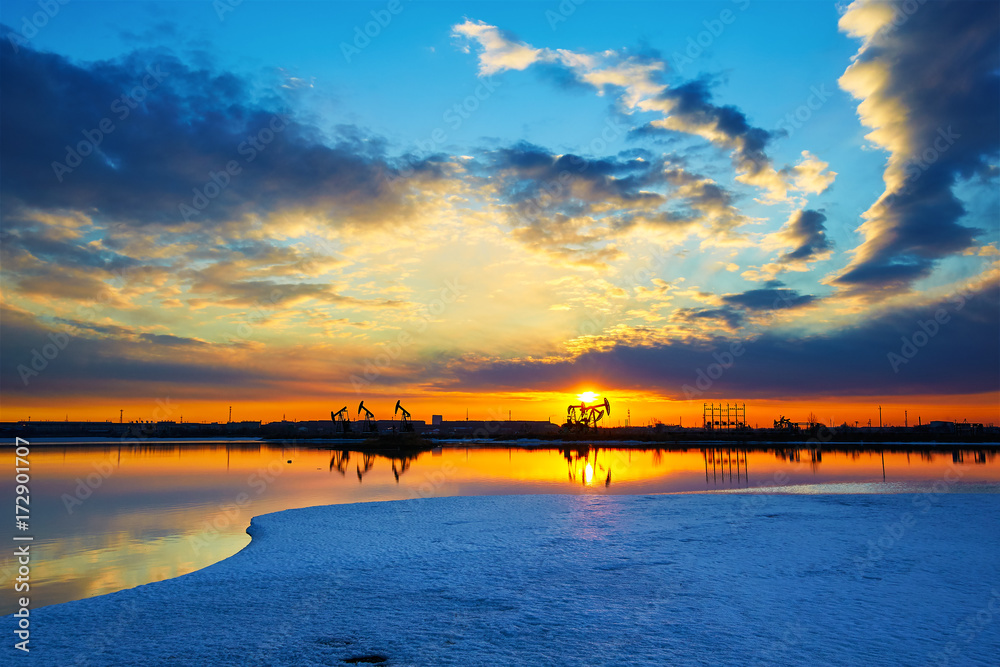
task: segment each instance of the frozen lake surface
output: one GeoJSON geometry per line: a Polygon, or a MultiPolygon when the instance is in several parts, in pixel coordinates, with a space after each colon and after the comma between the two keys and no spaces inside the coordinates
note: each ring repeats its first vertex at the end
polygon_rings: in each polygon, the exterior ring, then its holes
{"type": "Polygon", "coordinates": [[[552,495],[435,498],[294,509],[253,518],[250,544],[236,555],[197,572],[128,590],[32,611],[32,664],[165,664],[336,665],[361,659],[392,665],[744,665],[748,664],[995,665],[1000,646],[1000,494],[926,493],[881,495],[666,495],[640,496],[552,495]]]}

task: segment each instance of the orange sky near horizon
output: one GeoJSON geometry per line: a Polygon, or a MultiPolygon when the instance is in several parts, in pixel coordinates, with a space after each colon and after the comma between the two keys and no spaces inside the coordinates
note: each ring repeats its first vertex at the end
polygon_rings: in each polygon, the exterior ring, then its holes
{"type": "Polygon", "coordinates": [[[600,426],[664,424],[701,427],[704,402],[740,401],[749,426],[770,427],[780,416],[799,423],[902,426],[937,420],[1000,424],[1000,138],[999,3],[922,3],[918,20],[898,22],[882,0],[841,3],[760,3],[702,57],[685,64],[673,57],[717,11],[691,1],[593,7],[554,33],[528,3],[479,3],[473,14],[454,3],[431,3],[349,67],[330,57],[329,25],[355,26],[359,3],[313,3],[323,18],[306,27],[278,3],[246,3],[237,22],[207,24],[198,3],[171,3],[170,20],[139,11],[126,16],[109,3],[71,3],[74,21],[56,21],[0,61],[5,100],[0,124],[0,280],[0,420],[127,422],[326,421],[345,404],[356,420],[359,401],[388,421],[398,399],[416,420],[539,420],[562,424],[578,395],[591,390],[612,403],[600,426]],[[122,94],[122,82],[145,81],[162,67],[163,76],[114,132],[90,133],[122,94]],[[257,39],[278,24],[296,39],[257,39]]]}
{"type": "MultiPolygon", "coordinates": [[[[1000,424],[1000,393],[990,392],[982,394],[940,396],[880,397],[805,397],[793,400],[745,400],[747,420],[751,426],[765,427],[783,414],[794,422],[806,422],[811,411],[822,423],[867,425],[868,418],[877,427],[881,404],[883,425],[903,426],[905,420],[910,425],[937,420],[1000,424]]],[[[124,409],[124,420],[226,422],[230,404],[224,401],[185,401],[181,398],[168,396],[161,398],[139,398],[109,401],[101,398],[79,398],[54,404],[52,400],[16,401],[5,400],[0,409],[0,421],[34,420],[118,421],[120,409],[124,409]]],[[[469,419],[493,421],[518,420],[565,421],[566,406],[575,401],[582,388],[564,393],[507,393],[487,396],[467,393],[437,394],[423,397],[401,394],[399,398],[415,419],[431,422],[431,415],[440,414],[447,420],[469,419]]],[[[391,419],[396,396],[352,396],[336,395],[325,401],[301,400],[287,403],[277,400],[232,402],[232,419],[268,422],[286,419],[295,421],[328,420],[332,411],[347,405],[353,418],[362,397],[378,419],[391,419]]],[[[632,425],[644,425],[654,420],[691,427],[702,426],[702,404],[713,400],[674,401],[632,392],[600,392],[599,388],[587,387],[611,401],[612,414],[602,422],[603,426],[624,426],[630,417],[632,425]]]]}

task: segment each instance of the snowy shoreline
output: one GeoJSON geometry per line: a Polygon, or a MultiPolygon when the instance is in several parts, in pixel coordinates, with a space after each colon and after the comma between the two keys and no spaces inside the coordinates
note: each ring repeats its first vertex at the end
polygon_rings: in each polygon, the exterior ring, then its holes
{"type": "Polygon", "coordinates": [[[254,517],[249,528],[252,543],[232,557],[188,575],[119,592],[32,611],[31,664],[262,664],[337,665],[351,659],[385,657],[388,665],[627,664],[993,664],[1000,646],[1000,495],[947,493],[880,495],[489,496],[440,498],[313,507],[254,517]]]}

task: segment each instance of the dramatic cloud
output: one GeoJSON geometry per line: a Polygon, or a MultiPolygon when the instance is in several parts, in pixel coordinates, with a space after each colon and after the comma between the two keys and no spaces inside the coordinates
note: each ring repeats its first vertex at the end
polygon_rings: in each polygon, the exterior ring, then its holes
{"type": "Polygon", "coordinates": [[[967,210],[954,191],[957,185],[977,174],[986,175],[994,164],[1000,147],[1000,6],[995,2],[925,2],[899,6],[867,0],[854,1],[840,20],[841,29],[864,42],[840,81],[841,86],[861,101],[857,110],[863,124],[873,129],[866,137],[889,153],[884,193],[864,214],[865,222],[858,228],[864,238],[848,267],[833,282],[846,289],[872,295],[903,290],[932,271],[936,260],[969,248],[979,230],[960,223],[967,210]]]}
{"type": "Polygon", "coordinates": [[[800,165],[777,171],[764,150],[775,133],[751,125],[743,112],[733,105],[718,106],[712,102],[711,81],[705,77],[670,87],[663,82],[667,66],[662,60],[610,50],[597,53],[584,53],[561,49],[541,49],[516,41],[495,27],[479,21],[468,20],[453,27],[453,34],[464,39],[477,44],[481,75],[486,76],[509,70],[523,70],[535,64],[561,67],[579,82],[591,86],[602,96],[609,90],[615,91],[625,112],[655,112],[663,116],[633,130],[633,136],[645,136],[666,132],[677,132],[697,136],[731,152],[739,181],[762,188],[772,202],[786,200],[789,189],[816,193],[829,186],[836,174],[822,171],[827,166],[806,152],[800,165]]]}
{"type": "Polygon", "coordinates": [[[797,291],[787,288],[773,287],[769,288],[751,290],[738,294],[728,294],[721,297],[723,302],[729,305],[755,311],[770,310],[779,310],[789,308],[795,308],[807,305],[815,301],[815,297],[811,295],[800,295],[797,291]]]}
{"type": "Polygon", "coordinates": [[[733,194],[710,179],[683,169],[671,168],[664,172],[665,181],[674,187],[673,197],[683,203],[686,208],[680,209],[680,215],[674,213],[664,216],[663,222],[670,222],[675,219],[691,221],[698,220],[710,233],[712,240],[721,243],[732,238],[736,229],[749,222],[748,218],[736,207],[733,194]]]}
{"type": "Polygon", "coordinates": [[[711,102],[710,82],[706,79],[699,79],[665,90],[658,96],[644,105],[644,109],[657,109],[665,115],[663,119],[652,121],[649,125],[655,129],[688,133],[702,137],[717,145],[733,151],[733,158],[740,181],[761,187],[774,199],[785,199],[789,185],[774,169],[765,151],[766,145],[774,136],[771,132],[752,126],[742,111],[732,105],[718,106],[711,102]]]}
{"type": "Polygon", "coordinates": [[[740,310],[728,307],[721,308],[679,308],[673,314],[671,319],[676,322],[693,323],[698,325],[699,330],[704,329],[707,323],[710,328],[713,323],[721,328],[731,332],[740,328],[745,320],[745,316],[740,310]]]}
{"type": "Polygon", "coordinates": [[[721,330],[733,335],[747,324],[748,320],[767,320],[782,311],[804,307],[815,302],[817,297],[799,294],[796,290],[783,287],[781,282],[775,281],[765,288],[749,290],[743,293],[725,294],[720,296],[708,295],[708,300],[717,305],[710,307],[688,307],[675,309],[669,320],[675,324],[697,324],[694,337],[704,340],[705,336],[698,334],[710,329],[721,330]]]}
{"type": "Polygon", "coordinates": [[[759,268],[751,268],[741,274],[745,279],[770,281],[785,271],[803,272],[809,270],[810,263],[826,259],[832,255],[833,245],[826,235],[825,223],[827,218],[823,212],[808,209],[795,211],[781,229],[765,237],[763,245],[771,247],[791,248],[779,256],[776,261],[766,264],[759,268]]]}
{"type": "MultiPolygon", "coordinates": [[[[510,361],[452,368],[456,384],[464,388],[483,387],[529,391],[557,390],[578,384],[653,392],[673,399],[755,397],[791,399],[820,396],[929,395],[965,394],[1000,391],[1000,379],[995,371],[1000,363],[1000,283],[993,281],[973,291],[922,307],[889,312],[847,329],[803,337],[768,331],[754,338],[740,340],[729,337],[638,345],[623,344],[585,353],[567,361],[510,361]],[[728,364],[721,374],[698,382],[710,364],[728,364]],[[739,356],[728,359],[735,342],[739,356]]],[[[726,319],[732,315],[723,309],[685,314],[690,317],[726,319]]],[[[751,295],[746,300],[756,305],[764,301],[751,295]]]]}
{"type": "Polygon", "coordinates": [[[623,234],[640,226],[679,241],[693,233],[720,243],[737,239],[738,229],[750,221],[738,211],[734,195],[711,179],[687,170],[676,156],[655,157],[645,151],[629,151],[616,156],[590,160],[573,154],[555,155],[538,146],[522,143],[511,147],[488,152],[466,168],[484,178],[483,188],[495,193],[507,212],[509,223],[515,228],[514,237],[529,247],[579,266],[606,267],[606,262],[621,256],[611,242],[623,234]]]}
{"type": "MultiPolygon", "coordinates": [[[[299,57],[317,45],[277,41],[261,52],[248,23],[227,24],[226,54],[216,50],[195,9],[173,12],[176,28],[136,15],[106,46],[131,51],[97,62],[65,21],[52,21],[43,39],[20,43],[0,58],[0,316],[4,413],[54,397],[187,396],[299,403],[357,389],[350,376],[374,372],[378,383],[410,392],[444,390],[483,401],[487,391],[564,391],[576,381],[675,397],[735,341],[748,348],[704,395],[788,397],[826,393],[972,393],[996,389],[997,292],[983,289],[962,309],[943,299],[963,280],[979,286],[999,273],[995,212],[1000,144],[1000,46],[996,2],[916,2],[897,6],[860,1],[844,9],[838,35],[832,9],[801,9],[834,28],[791,69],[773,70],[789,16],[779,8],[762,7],[766,49],[745,48],[724,76],[681,77],[655,51],[688,39],[674,6],[647,8],[654,33],[636,50],[634,25],[602,30],[599,14],[577,13],[581,32],[557,33],[570,50],[528,43],[490,24],[468,19],[451,28],[464,54],[427,43],[425,31],[381,42],[345,67],[329,60],[299,57]],[[857,37],[860,51],[833,64],[870,137],[859,146],[857,116],[834,95],[819,109],[801,73],[825,71],[857,37]],[[932,318],[937,307],[948,317],[924,346],[894,366],[886,361],[932,318]],[[52,359],[32,354],[64,337],[69,343],[52,359]],[[762,123],[787,114],[790,99],[804,104],[777,126],[762,123]],[[417,80],[396,56],[419,63],[417,80]],[[837,147],[817,151],[794,140],[837,147]],[[904,293],[919,278],[922,295],[904,293]],[[34,49],[44,41],[60,53],[34,49]]],[[[708,68],[732,52],[727,46],[700,61],[708,68]]]]}
{"type": "Polygon", "coordinates": [[[0,358],[0,387],[7,398],[35,395],[70,396],[124,396],[135,395],[136,387],[142,387],[141,391],[153,393],[156,386],[175,386],[167,393],[176,395],[178,388],[193,389],[199,385],[214,387],[222,385],[238,387],[254,380],[265,381],[246,364],[237,364],[221,355],[216,355],[203,341],[170,335],[137,332],[121,327],[97,327],[82,322],[63,320],[48,325],[31,314],[17,309],[0,306],[0,358]]]}
{"type": "Polygon", "coordinates": [[[811,210],[802,210],[794,213],[782,228],[775,234],[778,240],[792,246],[793,249],[783,254],[778,260],[778,264],[796,267],[803,271],[806,263],[828,257],[832,249],[832,243],[826,238],[825,227],[826,217],[822,212],[811,210]]]}
{"type": "Polygon", "coordinates": [[[411,185],[441,178],[445,166],[432,162],[392,162],[384,156],[384,143],[352,127],[341,127],[327,143],[317,130],[294,119],[277,94],[261,99],[245,82],[231,74],[191,68],[167,52],[141,51],[117,60],[78,65],[61,56],[24,47],[0,60],[4,103],[0,111],[0,133],[5,137],[0,151],[2,211],[7,228],[15,227],[25,207],[85,211],[99,221],[113,220],[131,225],[157,224],[178,227],[187,223],[213,225],[288,209],[313,211],[330,224],[378,224],[388,219],[403,220],[413,209],[411,185]]]}

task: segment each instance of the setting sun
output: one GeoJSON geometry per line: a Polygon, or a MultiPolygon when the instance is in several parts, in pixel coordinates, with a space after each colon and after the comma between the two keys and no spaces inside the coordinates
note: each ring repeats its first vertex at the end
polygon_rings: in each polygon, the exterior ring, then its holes
{"type": "Polygon", "coordinates": [[[825,661],[998,665],[1000,592],[1000,288],[1000,0],[714,0],[474,2],[83,1],[0,0],[0,443],[15,507],[0,565],[11,591],[0,598],[9,654],[34,652],[36,664],[103,664],[224,663],[241,654],[278,667],[306,664],[579,664],[785,666],[825,661]]]}

